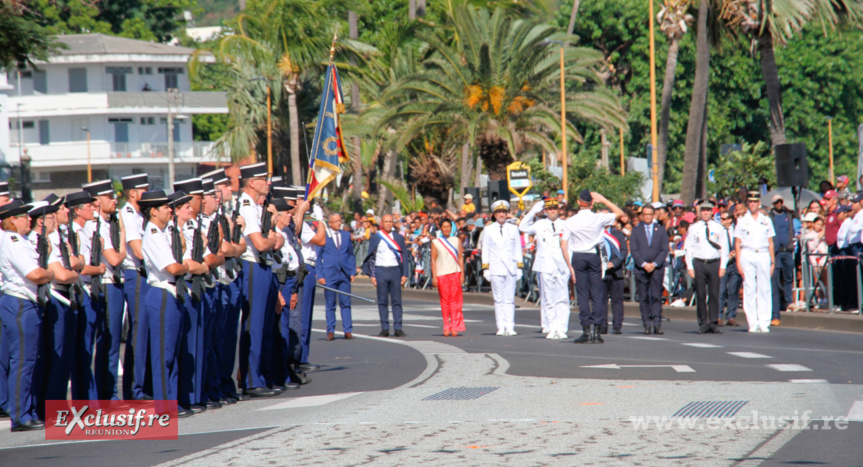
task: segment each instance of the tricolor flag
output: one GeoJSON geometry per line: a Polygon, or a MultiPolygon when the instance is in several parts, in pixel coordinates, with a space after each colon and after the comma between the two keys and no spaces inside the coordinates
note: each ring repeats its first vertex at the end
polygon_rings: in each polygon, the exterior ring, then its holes
{"type": "Polygon", "coordinates": [[[337,67],[331,63],[327,70],[315,133],[310,153],[310,162],[306,193],[306,199],[311,199],[319,194],[328,183],[336,178],[341,171],[339,164],[349,160],[340,125],[339,114],[345,112],[337,67]]]}

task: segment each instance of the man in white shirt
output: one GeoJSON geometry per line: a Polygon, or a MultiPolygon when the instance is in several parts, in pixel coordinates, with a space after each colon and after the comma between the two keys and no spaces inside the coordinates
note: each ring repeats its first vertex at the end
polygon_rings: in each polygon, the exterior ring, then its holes
{"type": "Polygon", "coordinates": [[[774,255],[773,238],[775,234],[772,223],[768,216],[760,212],[760,196],[758,192],[751,191],[747,200],[748,213],[740,218],[734,233],[738,270],[744,281],[744,308],[749,326],[749,332],[769,332],[770,323],[772,315],[772,295],[771,278],[774,268],[774,255]]]}
{"type": "Polygon", "coordinates": [[[719,317],[719,285],[721,277],[725,275],[725,267],[728,257],[728,244],[726,230],[722,225],[713,220],[713,204],[708,201],[700,203],[699,208],[700,220],[691,225],[684,243],[685,260],[688,273],[695,281],[699,334],[709,333],[722,334],[717,325],[719,317]]]}
{"type": "Polygon", "coordinates": [[[516,282],[522,277],[523,255],[518,228],[506,220],[510,205],[506,200],[497,200],[491,206],[495,222],[485,227],[481,238],[482,262],[483,276],[486,281],[491,283],[495,306],[495,313],[498,336],[516,336],[514,318],[515,304],[514,300],[516,282]]]}

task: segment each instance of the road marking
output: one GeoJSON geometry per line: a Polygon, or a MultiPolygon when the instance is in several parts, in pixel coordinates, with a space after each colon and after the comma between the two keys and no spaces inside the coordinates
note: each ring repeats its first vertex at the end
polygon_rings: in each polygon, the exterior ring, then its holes
{"type": "Polygon", "coordinates": [[[812,371],[811,369],[801,365],[795,364],[768,364],[766,366],[781,372],[795,372],[812,371]]]}
{"type": "Polygon", "coordinates": [[[581,368],[606,369],[640,368],[671,368],[678,372],[697,372],[688,365],[628,365],[606,364],[599,365],[581,366],[581,368]]]}
{"type": "Polygon", "coordinates": [[[721,348],[724,346],[719,345],[703,343],[683,343],[680,345],[682,345],[699,348],[721,348]]]}
{"type": "Polygon", "coordinates": [[[665,338],[656,337],[644,336],[627,336],[631,339],[649,340],[652,341],[666,341],[669,339],[665,338]]]}
{"type": "Polygon", "coordinates": [[[855,401],[848,413],[847,417],[849,421],[856,421],[863,422],[863,401],[855,401]]]}
{"type": "Polygon", "coordinates": [[[788,381],[791,383],[806,384],[808,384],[829,383],[829,381],[825,379],[792,379],[788,381]]]}
{"type": "Polygon", "coordinates": [[[327,395],[311,396],[294,398],[274,405],[258,409],[256,411],[278,410],[294,408],[316,407],[351,397],[362,393],[360,392],[354,392],[350,393],[334,394],[327,395]]]}
{"type": "Polygon", "coordinates": [[[729,355],[731,355],[743,358],[752,359],[762,359],[766,358],[768,359],[773,357],[761,354],[752,352],[728,352],[729,355]]]}

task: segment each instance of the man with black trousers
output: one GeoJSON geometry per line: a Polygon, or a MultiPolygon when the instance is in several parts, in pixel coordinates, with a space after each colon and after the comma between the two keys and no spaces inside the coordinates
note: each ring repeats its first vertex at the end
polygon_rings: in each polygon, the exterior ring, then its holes
{"type": "MultiPolygon", "coordinates": [[[[603,235],[603,247],[606,251],[607,263],[603,283],[605,292],[610,301],[612,316],[612,334],[621,334],[624,314],[623,304],[624,296],[624,265],[629,252],[625,234],[615,226],[607,227],[603,235]]],[[[601,327],[601,333],[605,335],[608,331],[608,314],[607,309],[603,316],[603,323],[601,327]]],[[[604,305],[607,300],[603,300],[604,305]]]]}
{"type": "Polygon", "coordinates": [[[634,261],[636,283],[640,309],[644,327],[644,334],[664,334],[661,328],[662,318],[662,296],[664,272],[667,257],[669,253],[669,241],[666,229],[654,220],[655,209],[649,205],[645,205],[642,210],[642,222],[634,227],[630,239],[631,254],[634,261]]]}
{"type": "Polygon", "coordinates": [[[392,230],[394,222],[391,214],[384,214],[381,219],[381,229],[375,235],[370,238],[369,252],[363,263],[363,273],[369,276],[372,284],[377,290],[377,297],[381,326],[380,337],[389,337],[389,313],[388,306],[392,299],[392,308],[394,335],[398,338],[407,336],[402,329],[402,311],[401,290],[409,275],[408,264],[404,256],[408,252],[403,236],[392,230]]]}
{"type": "Polygon", "coordinates": [[[692,224],[688,232],[684,245],[686,266],[689,276],[695,280],[695,286],[697,305],[697,316],[699,327],[698,333],[703,334],[707,333],[722,334],[717,325],[719,317],[719,290],[720,280],[724,275],[729,252],[727,234],[725,228],[713,219],[713,203],[706,201],[699,204],[699,212],[700,220],[692,224]]]}
{"type": "Polygon", "coordinates": [[[771,326],[780,326],[780,312],[786,309],[789,304],[793,303],[792,293],[795,263],[794,258],[795,240],[793,223],[794,213],[785,207],[783,198],[778,194],[773,196],[772,201],[773,208],[769,211],[769,216],[773,224],[776,235],[774,239],[776,265],[772,277],[772,291],[773,301],[771,326]]]}

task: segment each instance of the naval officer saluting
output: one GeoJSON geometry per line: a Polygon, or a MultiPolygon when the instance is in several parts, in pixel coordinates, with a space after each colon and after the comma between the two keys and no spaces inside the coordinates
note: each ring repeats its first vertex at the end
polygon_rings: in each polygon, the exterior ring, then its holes
{"type": "Polygon", "coordinates": [[[517,334],[514,329],[515,293],[516,282],[522,277],[523,256],[518,228],[514,225],[506,222],[510,206],[508,202],[503,200],[497,200],[491,206],[495,222],[486,227],[482,236],[482,260],[483,276],[485,280],[491,282],[494,301],[497,330],[496,336],[513,336],[517,334]]]}
{"type": "Polygon", "coordinates": [[[697,315],[699,326],[699,334],[710,333],[721,334],[716,322],[719,318],[719,287],[720,279],[725,273],[725,266],[729,253],[727,235],[725,228],[713,219],[713,204],[706,201],[699,205],[700,220],[691,225],[684,243],[685,259],[688,273],[695,281],[695,286],[697,305],[697,315]]]}

